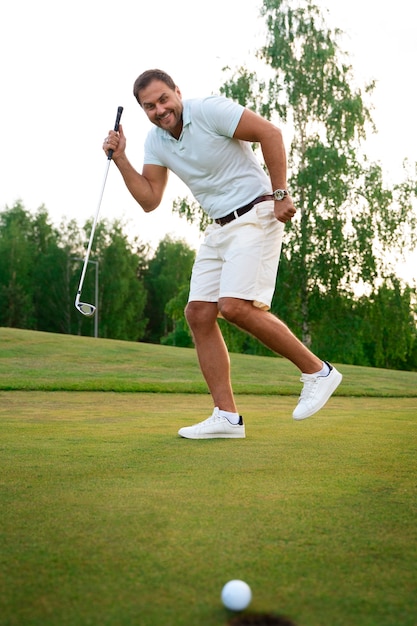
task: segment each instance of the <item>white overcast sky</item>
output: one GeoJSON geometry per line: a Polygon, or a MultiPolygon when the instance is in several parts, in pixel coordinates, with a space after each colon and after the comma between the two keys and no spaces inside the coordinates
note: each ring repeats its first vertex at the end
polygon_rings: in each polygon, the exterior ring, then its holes
{"type": "MultiPolygon", "coordinates": [[[[264,23],[259,14],[261,0],[185,0],[146,2],[95,0],[74,0],[64,3],[53,0],[14,0],[0,4],[0,71],[0,117],[2,121],[0,161],[0,211],[20,199],[26,208],[34,212],[43,203],[55,223],[74,218],[82,224],[95,213],[106,163],[101,147],[102,139],[113,125],[118,105],[124,106],[122,121],[128,143],[128,155],[138,170],[142,167],[143,142],[150,124],[132,96],[132,81],[145,69],[158,66],[171,74],[181,89],[184,98],[208,95],[217,91],[223,80],[222,66],[252,65],[255,51],[264,43],[264,23]]],[[[370,157],[381,162],[387,177],[399,182],[403,158],[417,161],[416,101],[415,82],[417,7],[411,0],[397,0],[393,3],[379,0],[316,0],[316,4],[326,10],[329,25],[338,27],[346,33],[342,46],[349,53],[359,87],[376,78],[377,87],[373,97],[374,117],[379,133],[366,144],[365,150],[370,157]]],[[[164,202],[154,213],[145,215],[126,190],[114,165],[110,170],[99,219],[123,218],[129,225],[129,231],[154,246],[168,233],[197,245],[196,231],[170,213],[172,200],[188,190],[171,175],[164,202]]]]}

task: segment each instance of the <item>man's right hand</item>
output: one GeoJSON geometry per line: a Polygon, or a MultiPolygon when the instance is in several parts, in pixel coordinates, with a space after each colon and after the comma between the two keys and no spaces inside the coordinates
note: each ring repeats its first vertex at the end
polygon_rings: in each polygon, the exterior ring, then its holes
{"type": "Polygon", "coordinates": [[[120,123],[118,131],[110,130],[106,138],[103,143],[103,149],[107,156],[109,149],[113,150],[112,158],[115,160],[125,152],[126,144],[126,138],[123,132],[123,128],[120,123]]]}

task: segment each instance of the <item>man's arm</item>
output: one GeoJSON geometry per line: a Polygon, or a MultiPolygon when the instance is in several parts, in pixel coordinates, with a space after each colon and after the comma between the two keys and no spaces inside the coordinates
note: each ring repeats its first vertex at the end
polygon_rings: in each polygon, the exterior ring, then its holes
{"type": "Polygon", "coordinates": [[[103,146],[103,150],[107,153],[108,149],[113,149],[113,154],[112,158],[119,170],[129,191],[145,212],[150,212],[159,206],[168,180],[168,171],[165,167],[154,165],[144,165],[141,175],[136,171],[129,161],[125,153],[126,143],[126,139],[124,135],[122,125],[119,125],[119,132],[109,131],[108,137],[103,146]]]}
{"type": "MultiPolygon", "coordinates": [[[[234,134],[234,138],[241,140],[260,144],[265,162],[270,176],[273,189],[287,189],[287,165],[286,154],[281,131],[271,123],[255,113],[245,108],[234,134]]],[[[282,201],[275,201],[275,205],[274,209],[277,220],[285,223],[291,219],[296,213],[291,197],[287,196],[282,201]]]]}

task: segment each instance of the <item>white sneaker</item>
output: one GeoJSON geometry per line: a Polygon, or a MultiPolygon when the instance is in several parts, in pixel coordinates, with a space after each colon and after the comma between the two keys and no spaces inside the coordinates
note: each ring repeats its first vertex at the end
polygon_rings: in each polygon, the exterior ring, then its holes
{"type": "Polygon", "coordinates": [[[181,428],[178,432],[181,437],[192,439],[230,438],[245,438],[245,428],[241,415],[237,425],[232,424],[227,418],[223,417],[219,414],[219,408],[215,407],[211,416],[207,419],[195,425],[181,428]]]}
{"type": "Polygon", "coordinates": [[[302,374],[300,379],[304,384],[298,403],[293,412],[293,418],[296,420],[303,420],[314,414],[322,408],[336,389],[342,380],[342,375],[335,368],[326,362],[330,369],[328,376],[321,376],[314,374],[302,374]]]}

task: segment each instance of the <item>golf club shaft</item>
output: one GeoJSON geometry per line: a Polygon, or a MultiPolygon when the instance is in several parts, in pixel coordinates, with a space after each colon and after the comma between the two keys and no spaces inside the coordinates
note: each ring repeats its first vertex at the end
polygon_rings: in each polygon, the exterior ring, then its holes
{"type": "Polygon", "coordinates": [[[82,288],[88,264],[95,232],[96,227],[98,220],[102,200],[104,193],[105,186],[111,161],[111,156],[107,162],[103,182],[99,199],[95,215],[91,231],[87,249],[84,261],[83,267],[77,292],[77,296],[81,295],[82,288]]]}
{"type": "MultiPolygon", "coordinates": [[[[102,186],[96,211],[91,231],[88,245],[84,261],[84,263],[77,292],[77,299],[80,296],[89,260],[96,227],[98,220],[100,210],[106,182],[113,154],[113,150],[108,150],[108,159],[106,164],[105,173],[102,186]]],[[[123,110],[123,107],[119,106],[117,112],[116,120],[114,130],[118,131],[120,121],[123,110]]]]}

